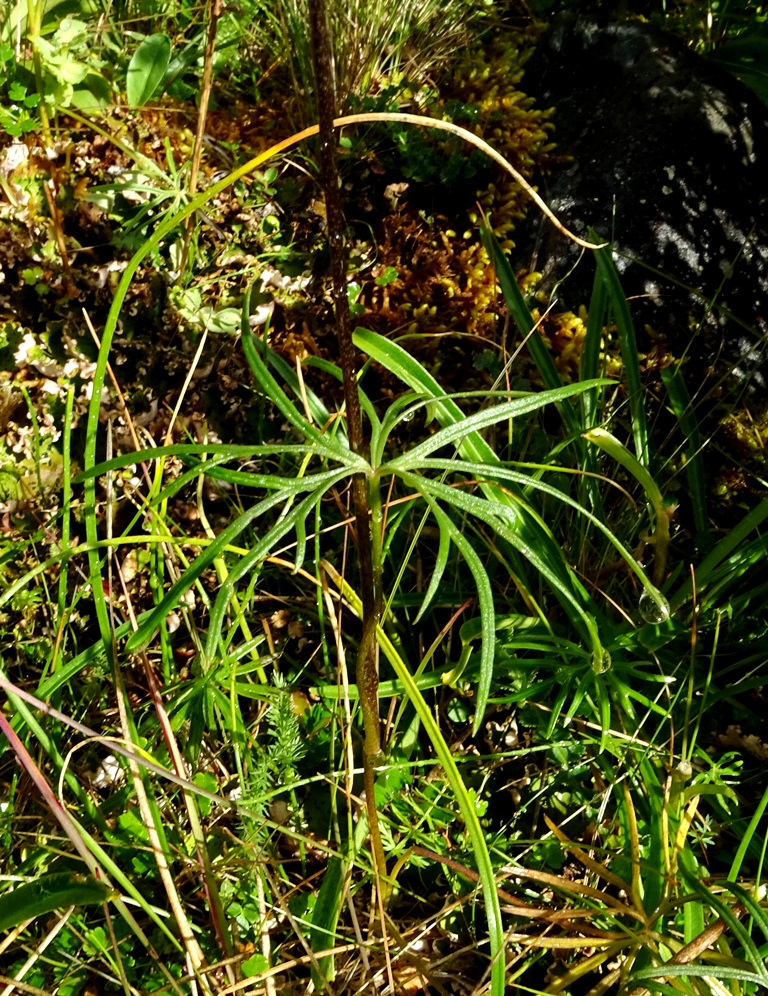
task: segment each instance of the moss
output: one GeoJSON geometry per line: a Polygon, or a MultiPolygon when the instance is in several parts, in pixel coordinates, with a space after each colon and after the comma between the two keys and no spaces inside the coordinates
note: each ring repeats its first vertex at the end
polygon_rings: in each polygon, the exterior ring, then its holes
{"type": "MultiPolygon", "coordinates": [[[[528,208],[528,196],[511,176],[492,165],[493,182],[484,184],[479,174],[448,189],[441,180],[439,201],[452,216],[437,213],[429,218],[405,197],[382,223],[374,279],[392,268],[399,276],[386,287],[368,286],[360,299],[368,311],[363,321],[383,332],[472,335],[485,339],[493,337],[504,309],[499,299],[494,271],[478,238],[476,202],[480,202],[505,250],[512,248],[511,233],[528,208]]],[[[527,179],[547,168],[553,156],[551,111],[535,109],[533,100],[518,89],[525,62],[541,29],[535,27],[524,32],[507,32],[491,42],[473,47],[459,62],[426,111],[430,116],[453,120],[485,139],[527,179]]]]}
{"type": "Polygon", "coordinates": [[[397,271],[398,277],[386,286],[371,285],[366,290],[363,300],[368,310],[365,321],[383,331],[396,331],[412,334],[419,332],[442,334],[450,332],[474,335],[486,338],[493,334],[499,316],[495,280],[482,245],[478,242],[459,237],[439,221],[431,227],[405,209],[388,216],[383,223],[383,238],[379,250],[379,260],[372,274],[377,278],[390,267],[397,271]]]}
{"type": "MultiPolygon", "coordinates": [[[[555,147],[552,137],[554,126],[552,122],[553,109],[536,109],[534,101],[519,88],[526,63],[544,26],[532,25],[526,31],[501,34],[488,45],[472,49],[459,64],[448,88],[443,91],[443,97],[457,99],[478,109],[477,121],[470,128],[500,153],[527,179],[532,179],[535,173],[546,171],[552,162],[555,147]]],[[[479,203],[491,219],[492,228],[506,252],[513,248],[512,233],[516,225],[525,215],[529,201],[528,195],[508,173],[500,173],[496,179],[485,188],[476,192],[479,203]]],[[[478,219],[473,212],[469,217],[473,222],[478,219]]]]}

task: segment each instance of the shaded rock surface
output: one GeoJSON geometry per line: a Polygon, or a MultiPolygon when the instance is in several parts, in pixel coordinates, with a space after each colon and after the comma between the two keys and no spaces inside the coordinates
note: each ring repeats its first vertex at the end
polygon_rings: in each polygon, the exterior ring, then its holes
{"type": "MultiPolygon", "coordinates": [[[[591,227],[615,245],[624,291],[630,297],[637,326],[651,325],[679,355],[687,346],[695,368],[718,375],[728,367],[766,400],[768,304],[768,110],[744,84],[673,37],[641,23],[599,24],[567,13],[556,18],[527,67],[523,87],[544,106],[554,106],[558,149],[573,159],[541,182],[541,191],[559,217],[576,232],[585,234],[591,227]]],[[[528,235],[533,252],[517,261],[544,274],[543,288],[549,293],[577,262],[579,250],[547,222],[536,218],[528,235]]],[[[572,309],[589,302],[595,262],[585,257],[556,291],[560,303],[572,309]]]]}

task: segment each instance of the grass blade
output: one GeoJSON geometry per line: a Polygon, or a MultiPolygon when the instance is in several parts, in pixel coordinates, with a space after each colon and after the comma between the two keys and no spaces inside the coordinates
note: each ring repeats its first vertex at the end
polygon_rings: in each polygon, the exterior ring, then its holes
{"type": "MultiPolygon", "coordinates": [[[[161,622],[178,603],[181,597],[224,550],[251,522],[270,509],[289,500],[295,493],[295,488],[291,486],[279,491],[258,503],[240,515],[237,520],[221,532],[216,538],[196,559],[173,585],[162,600],[149,614],[126,642],[126,653],[134,653],[146,648],[161,622]]],[[[265,549],[264,539],[258,545],[259,556],[263,556],[270,544],[292,528],[294,518],[290,516],[268,532],[269,543],[265,549]]],[[[344,469],[327,474],[328,488],[348,474],[344,469]]],[[[304,502],[297,508],[304,509],[304,502]]]]}
{"type": "MultiPolygon", "coordinates": [[[[753,509],[749,511],[739,523],[724,537],[715,546],[696,569],[696,586],[698,594],[702,592],[718,567],[743,546],[747,536],[761,525],[768,517],[768,499],[765,499],[753,509]]],[[[673,611],[691,597],[691,581],[687,580],[675,593],[670,600],[673,611]]],[[[759,543],[765,545],[767,541],[764,536],[759,543]]],[[[733,581],[733,573],[729,573],[733,581]]]]}
{"type": "MultiPolygon", "coordinates": [[[[603,334],[608,303],[608,290],[600,268],[597,268],[588,313],[586,334],[580,358],[580,380],[596,379],[600,374],[600,361],[603,343],[603,334]]],[[[582,396],[583,425],[587,429],[593,427],[599,420],[598,396],[596,390],[582,396]]]]}
{"type": "Polygon", "coordinates": [[[644,466],[648,466],[650,457],[649,440],[645,408],[645,396],[640,378],[640,370],[635,331],[630,312],[609,247],[596,250],[595,256],[599,273],[607,290],[611,308],[617,325],[620,349],[627,383],[636,457],[644,466]]]}
{"type": "MultiPolygon", "coordinates": [[[[483,242],[494,267],[505,302],[514,321],[518,328],[546,388],[552,390],[562,387],[562,380],[549,351],[537,329],[533,318],[522,294],[507,257],[494,234],[482,226],[481,235],[483,242]]],[[[559,403],[558,408],[569,432],[574,436],[580,435],[582,428],[575,410],[569,404],[559,403]]]]}
{"type": "Polygon", "coordinates": [[[706,490],[702,454],[702,443],[698,424],[679,364],[661,369],[661,376],[674,412],[687,443],[685,469],[689,487],[695,534],[695,542],[698,553],[703,555],[712,547],[712,540],[707,512],[706,490]]]}

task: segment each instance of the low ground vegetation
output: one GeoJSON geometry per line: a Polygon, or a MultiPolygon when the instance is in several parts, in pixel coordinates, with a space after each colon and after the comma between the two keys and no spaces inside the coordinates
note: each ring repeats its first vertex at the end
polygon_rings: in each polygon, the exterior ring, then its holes
{"type": "MultiPolygon", "coordinates": [[[[508,262],[516,221],[531,205],[467,137],[386,120],[345,127],[337,151],[347,228],[346,305],[353,319],[356,371],[338,350],[320,143],[295,132],[313,122],[308,12],[298,3],[158,7],[129,1],[59,10],[35,2],[6,14],[0,37],[0,265],[0,453],[2,754],[0,817],[0,974],[7,994],[365,992],[758,994],[768,986],[765,857],[766,480],[759,461],[733,459],[712,483],[705,433],[681,362],[655,372],[642,353],[609,246],[598,247],[595,285],[582,313],[556,316],[508,262]],[[371,521],[368,554],[354,503],[362,485],[371,521]],[[362,446],[353,429],[355,398],[361,410],[362,446]]],[[[332,3],[343,112],[431,115],[487,141],[527,180],[558,162],[549,113],[524,97],[524,60],[550,10],[454,3],[370,6],[345,21],[332,3]]],[[[762,49],[760,15],[687,4],[667,20],[700,48],[720,46],[723,61],[762,49]]]]}

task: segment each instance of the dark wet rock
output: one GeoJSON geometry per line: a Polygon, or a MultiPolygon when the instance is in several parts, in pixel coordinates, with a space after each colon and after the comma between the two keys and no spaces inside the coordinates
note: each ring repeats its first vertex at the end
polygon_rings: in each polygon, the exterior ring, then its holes
{"type": "MultiPolygon", "coordinates": [[[[680,353],[691,342],[691,356],[701,367],[731,365],[742,380],[751,374],[751,388],[764,395],[768,373],[765,345],[768,329],[768,110],[744,84],[716,65],[690,51],[677,39],[642,23],[616,23],[601,25],[569,14],[558,16],[527,67],[523,87],[544,106],[554,106],[558,149],[574,158],[540,184],[542,193],[564,223],[582,235],[591,227],[617,245],[617,264],[639,328],[648,323],[680,353]]],[[[544,273],[544,289],[551,290],[576,262],[579,250],[548,224],[536,220],[527,246],[536,245],[532,254],[517,261],[544,273]]],[[[559,300],[571,309],[589,301],[595,263],[585,258],[557,291],[559,300]]]]}

